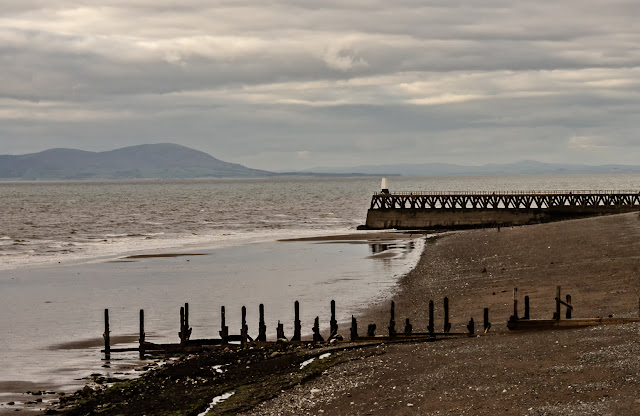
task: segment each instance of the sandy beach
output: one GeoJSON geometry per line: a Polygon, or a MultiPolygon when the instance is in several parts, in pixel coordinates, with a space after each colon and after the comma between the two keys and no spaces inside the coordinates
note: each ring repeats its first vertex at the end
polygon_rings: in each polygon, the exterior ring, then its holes
{"type": "MultiPolygon", "coordinates": [[[[65,414],[88,414],[99,405],[106,414],[142,414],[146,406],[163,404],[146,414],[168,414],[179,409],[180,397],[192,405],[184,414],[198,414],[213,397],[232,390],[239,393],[211,409],[209,414],[275,415],[326,414],[349,415],[461,414],[480,415],[635,415],[640,413],[640,324],[633,324],[532,332],[509,332],[505,325],[513,310],[513,289],[517,286],[520,302],[527,294],[531,301],[531,318],[552,318],[556,285],[573,297],[574,317],[637,317],[640,292],[640,219],[637,213],[512,228],[474,230],[443,234],[429,239],[418,265],[400,280],[391,297],[395,300],[397,329],[402,330],[405,318],[410,318],[415,332],[427,329],[427,303],[432,298],[436,306],[436,331],[442,328],[442,297],[450,297],[452,332],[464,332],[471,316],[481,329],[483,309],[489,307],[492,326],[487,335],[426,342],[393,343],[333,352],[330,358],[296,373],[293,369],[316,350],[296,349],[274,353],[260,349],[247,351],[233,358],[215,353],[183,360],[111,395],[98,395],[81,407],[65,414]],[[226,363],[234,377],[231,381],[211,372],[213,363],[226,363]],[[191,387],[168,393],[166,380],[191,387]],[[192,380],[200,380],[197,393],[192,380]],[[126,406],[118,401],[127,396],[126,406]]],[[[379,335],[387,329],[390,303],[386,299],[358,316],[360,328],[376,322],[379,335]]],[[[348,337],[349,325],[342,323],[339,332],[348,337]]]]}
{"type": "MultiPolygon", "coordinates": [[[[557,284],[573,297],[574,317],[637,317],[640,292],[640,223],[638,214],[620,215],[522,227],[464,231],[436,237],[428,244],[417,267],[402,279],[395,295],[397,322],[402,325],[405,317],[410,317],[415,330],[425,330],[427,323],[427,303],[432,298],[436,304],[436,328],[442,325],[442,297],[449,296],[453,331],[464,331],[471,316],[481,328],[483,307],[489,307],[492,326],[488,336],[418,344],[386,345],[383,354],[333,367],[312,382],[296,387],[261,405],[245,415],[341,414],[348,415],[460,414],[483,415],[511,414],[528,415],[640,415],[640,324],[520,333],[508,333],[505,324],[513,310],[513,288],[517,286],[521,304],[525,294],[531,298],[531,318],[551,318],[555,305],[555,289],[557,284]]],[[[359,319],[360,326],[374,321],[380,329],[388,326],[389,306],[386,302],[372,308],[359,319]]]]}

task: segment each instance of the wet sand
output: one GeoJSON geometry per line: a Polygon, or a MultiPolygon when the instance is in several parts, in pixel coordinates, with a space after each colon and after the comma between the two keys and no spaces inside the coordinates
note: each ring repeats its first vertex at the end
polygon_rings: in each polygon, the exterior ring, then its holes
{"type": "Polygon", "coordinates": [[[299,242],[303,241],[312,242],[338,242],[343,243],[347,242],[362,243],[372,243],[384,241],[388,241],[412,239],[423,234],[419,232],[404,232],[383,231],[379,232],[369,232],[322,236],[288,239],[281,239],[280,242],[299,242]]]}
{"type": "MultiPolygon", "coordinates": [[[[297,414],[370,415],[440,414],[501,415],[640,415],[640,324],[520,333],[507,332],[506,322],[513,311],[513,288],[518,287],[521,315],[524,295],[530,296],[532,318],[550,319],[554,310],[556,284],[573,297],[574,317],[637,317],[640,292],[640,217],[634,213],[621,215],[512,228],[474,230],[453,233],[430,240],[417,267],[400,281],[395,294],[397,330],[402,330],[405,318],[410,317],[415,331],[425,331],[427,324],[427,303],[432,298],[436,306],[436,330],[442,330],[442,298],[450,297],[452,332],[464,332],[469,319],[473,316],[477,328],[482,328],[482,309],[488,306],[492,325],[489,335],[427,343],[386,345],[383,354],[335,366],[319,377],[260,405],[246,415],[293,415],[297,414]]],[[[360,329],[373,322],[384,332],[389,324],[389,305],[386,301],[369,309],[359,320],[360,329]]],[[[348,334],[348,326],[342,325],[341,331],[348,334]]]]}

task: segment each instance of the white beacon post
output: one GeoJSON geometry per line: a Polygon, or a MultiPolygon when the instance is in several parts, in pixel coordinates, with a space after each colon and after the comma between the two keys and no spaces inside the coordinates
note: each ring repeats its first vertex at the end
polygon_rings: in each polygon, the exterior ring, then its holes
{"type": "Polygon", "coordinates": [[[388,194],[390,193],[388,188],[387,185],[387,178],[385,177],[382,178],[381,187],[381,193],[385,193],[388,194]]]}

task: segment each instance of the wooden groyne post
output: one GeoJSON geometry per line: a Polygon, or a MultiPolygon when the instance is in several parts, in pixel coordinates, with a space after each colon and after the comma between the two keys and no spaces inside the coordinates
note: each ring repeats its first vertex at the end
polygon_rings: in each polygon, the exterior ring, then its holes
{"type": "Polygon", "coordinates": [[[557,320],[561,320],[561,305],[567,306],[566,318],[571,320],[571,315],[573,308],[571,304],[571,296],[569,295],[566,296],[566,302],[561,300],[561,286],[557,286],[556,296],[555,301],[556,299],[556,310],[554,314],[553,319],[557,320]]]}
{"type": "Polygon", "coordinates": [[[103,336],[105,344],[105,358],[106,360],[110,360],[110,338],[109,317],[109,310],[105,308],[104,313],[104,318],[105,330],[103,334],[103,336]]]}
{"type": "Polygon", "coordinates": [[[139,355],[140,359],[144,359],[145,355],[145,337],[144,314],[144,310],[140,308],[139,317],[139,355]]]}
{"type": "Polygon", "coordinates": [[[180,329],[179,336],[181,344],[184,344],[188,342],[192,330],[189,326],[189,304],[185,303],[184,307],[180,307],[180,329]]]}
{"type": "Polygon", "coordinates": [[[222,344],[227,344],[228,342],[228,337],[229,335],[228,330],[228,326],[226,326],[225,309],[224,305],[221,308],[221,331],[219,332],[221,339],[222,344]]]}
{"type": "Polygon", "coordinates": [[[189,304],[185,303],[184,309],[185,307],[184,322],[185,329],[184,333],[186,338],[186,341],[188,341],[190,337],[189,317],[189,304]]]}
{"type": "Polygon", "coordinates": [[[323,342],[324,340],[320,333],[319,321],[319,317],[316,317],[314,321],[313,332],[313,342],[315,343],[319,342],[323,342]]]}
{"type": "Polygon", "coordinates": [[[527,320],[530,319],[530,300],[529,296],[525,296],[524,300],[525,304],[525,308],[524,315],[523,319],[527,320]]]}
{"type": "Polygon", "coordinates": [[[396,333],[395,326],[395,302],[391,300],[390,319],[389,325],[388,329],[389,337],[394,337],[396,333]]]}
{"type": "Polygon", "coordinates": [[[449,320],[449,301],[448,297],[444,297],[444,331],[442,332],[446,333],[450,332],[451,326],[451,324],[449,320]]]}
{"type": "Polygon", "coordinates": [[[178,334],[179,335],[180,343],[184,343],[184,326],[185,328],[184,321],[184,316],[185,314],[184,307],[181,307],[180,310],[180,330],[178,334]]]}
{"type": "Polygon", "coordinates": [[[404,332],[404,334],[411,334],[412,332],[413,327],[411,323],[410,322],[410,318],[406,318],[404,332]]]}
{"type": "Polygon", "coordinates": [[[433,300],[429,300],[429,315],[428,317],[429,321],[428,325],[427,330],[429,334],[433,334],[435,330],[434,321],[434,304],[433,300]]]}
{"type": "Polygon", "coordinates": [[[473,336],[475,333],[475,324],[473,318],[470,318],[470,320],[467,326],[469,336],[473,336]]]}
{"type": "Polygon", "coordinates": [[[358,330],[357,321],[353,314],[352,316],[352,320],[350,332],[350,337],[351,341],[354,341],[358,339],[358,330]]]}
{"type": "Polygon", "coordinates": [[[291,337],[291,341],[295,341],[297,342],[301,341],[301,328],[300,313],[300,309],[299,302],[296,300],[294,304],[294,334],[292,338],[291,337]]]}
{"type": "Polygon", "coordinates": [[[259,334],[256,340],[257,341],[266,342],[266,327],[264,315],[264,305],[260,303],[259,308],[259,334]]]}
{"type": "Polygon", "coordinates": [[[491,326],[491,324],[489,321],[489,310],[488,308],[484,308],[483,313],[483,330],[485,334],[488,332],[491,326]]]}
{"type": "Polygon", "coordinates": [[[278,320],[277,331],[276,329],[277,335],[277,340],[280,340],[287,341],[287,339],[284,333],[284,325],[279,321],[278,320]]]}
{"type": "Polygon", "coordinates": [[[330,306],[331,310],[330,329],[330,334],[329,338],[330,340],[337,336],[338,334],[338,324],[336,318],[336,305],[335,300],[331,300],[330,306]]]}
{"type": "Polygon", "coordinates": [[[246,345],[248,340],[248,327],[246,323],[246,307],[242,305],[241,313],[242,321],[241,326],[242,324],[241,331],[241,345],[246,345]]]}

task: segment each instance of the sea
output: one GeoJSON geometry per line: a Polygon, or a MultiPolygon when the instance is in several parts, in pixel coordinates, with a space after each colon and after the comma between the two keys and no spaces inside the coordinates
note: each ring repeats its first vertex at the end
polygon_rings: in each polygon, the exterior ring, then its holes
{"type": "MultiPolygon", "coordinates": [[[[116,354],[106,363],[101,352],[105,308],[110,311],[111,336],[122,341],[114,347],[137,346],[139,309],[145,310],[147,340],[154,342],[178,342],[180,307],[189,302],[192,338],[218,337],[221,305],[226,307],[226,319],[232,333],[239,332],[241,307],[245,305],[250,335],[257,336],[258,304],[264,304],[268,336],[273,340],[278,322],[284,323],[286,336],[293,334],[293,301],[300,301],[304,333],[310,335],[314,317],[319,317],[325,330],[329,323],[331,299],[336,301],[340,332],[348,336],[347,320],[372,303],[392,297],[399,278],[413,268],[424,251],[426,234],[402,239],[391,233],[382,241],[367,241],[366,232],[355,228],[364,223],[372,194],[380,190],[380,177],[317,178],[312,176],[259,179],[227,179],[36,182],[0,182],[0,414],[10,400],[19,404],[32,399],[23,392],[43,390],[67,393],[88,384],[90,373],[134,377],[142,364],[133,353],[116,354]],[[305,240],[301,238],[352,235],[332,240],[305,240]]],[[[459,177],[388,177],[387,182],[391,192],[472,191],[640,190],[640,174],[602,174],[598,175],[536,175],[459,177]]]]}

